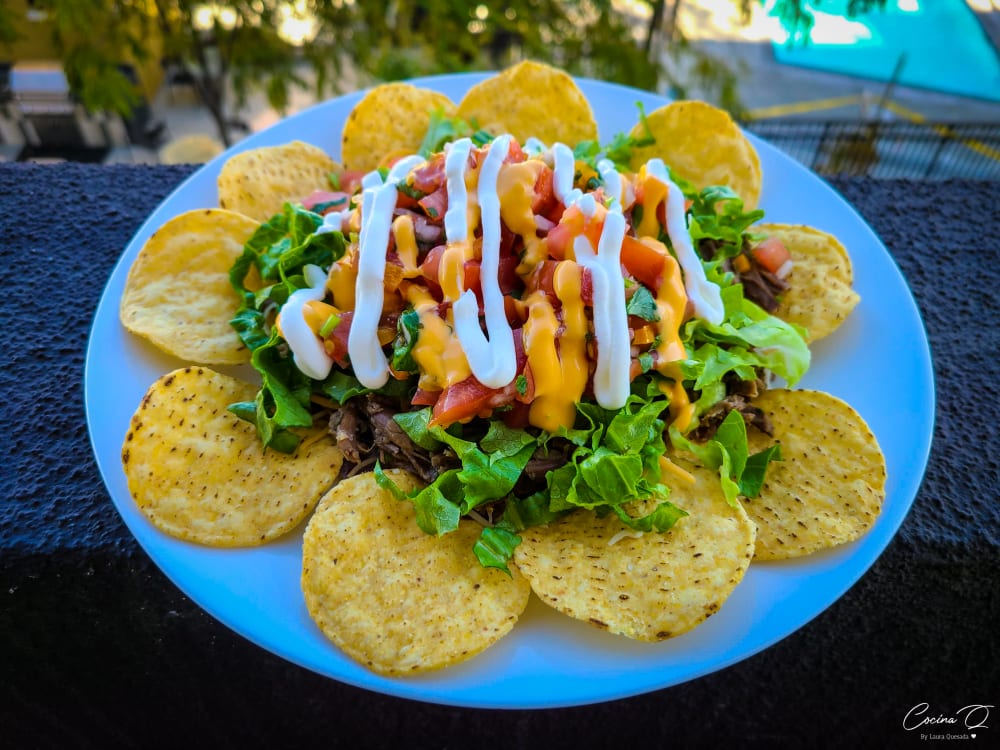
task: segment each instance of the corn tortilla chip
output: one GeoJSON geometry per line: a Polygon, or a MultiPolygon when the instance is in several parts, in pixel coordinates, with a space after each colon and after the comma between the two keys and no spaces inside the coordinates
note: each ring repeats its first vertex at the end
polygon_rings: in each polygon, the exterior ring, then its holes
{"type": "Polygon", "coordinates": [[[563,71],[537,62],[527,61],[515,65],[471,87],[459,104],[457,115],[466,121],[474,121],[481,128],[495,135],[509,133],[522,143],[530,137],[534,137],[549,145],[558,141],[574,147],[580,141],[597,139],[598,131],[590,104],[571,77],[563,71]]]}
{"type": "MultiPolygon", "coordinates": [[[[397,500],[379,486],[371,473],[345,479],[326,495],[306,528],[303,552],[302,587],[309,613],[326,636],[349,656],[380,675],[408,675],[437,669],[470,659],[509,632],[526,606],[531,590],[526,580],[512,567],[512,578],[499,570],[482,568],[471,550],[481,528],[472,521],[462,521],[458,530],[438,538],[419,530],[411,502],[397,500]]],[[[417,486],[416,480],[405,472],[394,470],[386,472],[405,492],[417,486]]]]}
{"type": "MultiPolygon", "coordinates": [[[[656,142],[651,145],[633,149],[631,166],[635,171],[651,159],[658,157],[679,176],[691,182],[699,189],[714,185],[728,185],[741,197],[747,210],[755,209],[759,202],[762,186],[762,175],[759,157],[755,149],[728,113],[707,103],[699,101],[677,101],[659,108],[648,114],[646,120],[656,142]]],[[[630,134],[638,138],[648,135],[642,123],[637,123],[630,134]]]]}
{"type": "Polygon", "coordinates": [[[337,167],[331,157],[318,147],[301,141],[294,141],[283,145],[261,147],[238,153],[227,160],[222,167],[217,182],[220,207],[242,213],[262,223],[281,211],[285,202],[299,203],[315,190],[329,190],[328,175],[337,167]]]}
{"type": "Polygon", "coordinates": [[[678,458],[676,462],[695,478],[693,485],[671,478],[671,501],[688,512],[669,532],[632,535],[613,513],[602,519],[587,511],[578,511],[546,526],[530,528],[521,532],[522,542],[515,550],[515,561],[543,602],[568,615],[614,633],[643,641],[657,641],[685,633],[716,612],[741,580],[750,563],[754,548],[754,526],[742,508],[730,506],[725,500],[716,474],[678,458]]]}
{"type": "Polygon", "coordinates": [[[161,530],[178,538],[214,547],[254,546],[276,539],[300,523],[337,478],[343,457],[330,438],[305,440],[294,456],[263,450],[254,426],[226,411],[231,403],[254,400],[257,388],[234,378],[200,367],[187,367],[164,375],[150,387],[132,418],[122,451],[122,461],[130,492],[141,511],[161,530]]]}
{"type": "Polygon", "coordinates": [[[455,105],[446,95],[406,83],[394,82],[373,87],[354,107],[344,125],[341,142],[341,157],[345,168],[367,172],[381,166],[387,157],[413,154],[417,152],[428,129],[432,113],[440,108],[448,118],[454,115],[455,105]]]}
{"type": "Polygon", "coordinates": [[[876,438],[861,416],[849,405],[832,395],[817,391],[776,389],[767,391],[753,402],[769,416],[775,430],[772,438],[752,428],[748,433],[750,453],[761,451],[776,442],[780,443],[783,460],[771,463],[759,497],[746,499],[743,505],[758,527],[755,558],[765,560],[799,557],[860,538],[874,523],[882,507],[886,474],[885,460],[876,438]]]}
{"type": "Polygon", "coordinates": [[[790,253],[793,263],[792,271],[787,278],[790,288],[781,295],[777,317],[807,329],[807,340],[815,341],[829,335],[841,325],[861,299],[852,288],[853,270],[847,250],[834,236],[811,227],[776,224],[761,224],[753,226],[751,231],[780,239],[790,253]]]}
{"type": "Polygon", "coordinates": [[[231,265],[242,253],[244,243],[259,225],[256,221],[240,214],[219,209],[201,209],[185,213],[170,220],[149,238],[130,268],[120,305],[120,319],[127,329],[148,339],[161,349],[182,359],[202,364],[239,364],[249,361],[249,352],[228,322],[239,306],[241,300],[230,284],[228,274],[231,265]]]}

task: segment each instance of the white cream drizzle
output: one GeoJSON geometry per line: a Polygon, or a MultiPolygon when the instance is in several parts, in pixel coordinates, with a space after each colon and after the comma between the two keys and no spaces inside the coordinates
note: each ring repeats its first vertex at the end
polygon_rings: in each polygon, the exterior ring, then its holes
{"type": "Polygon", "coordinates": [[[666,228],[675,255],[683,271],[686,292],[694,307],[694,315],[714,325],[720,325],[724,319],[725,313],[719,286],[708,281],[701,260],[694,247],[687,225],[685,215],[685,201],[682,191],[670,178],[663,161],[657,158],[649,161],[646,166],[647,173],[665,185],[668,191],[665,210],[666,216],[666,228]]]}
{"type": "Polygon", "coordinates": [[[446,185],[448,204],[444,217],[445,235],[449,244],[468,241],[468,195],[465,178],[472,143],[469,138],[463,138],[446,146],[445,167],[446,185]]]}
{"type": "Polygon", "coordinates": [[[324,345],[305,321],[303,309],[307,301],[322,300],[325,295],[326,273],[317,265],[309,264],[304,267],[303,272],[308,286],[292,293],[281,309],[280,318],[281,335],[291,349],[295,366],[308,377],[318,380],[323,380],[328,376],[334,360],[326,353],[324,345]]]}
{"type": "Polygon", "coordinates": [[[509,152],[511,136],[503,135],[494,140],[481,167],[477,195],[481,213],[482,231],[482,252],[480,276],[488,340],[480,328],[478,302],[473,290],[465,290],[453,306],[455,331],[465,352],[471,371],[481,383],[492,388],[500,388],[509,384],[516,376],[516,356],[512,330],[507,320],[503,296],[499,284],[499,270],[501,231],[500,205],[497,186],[500,169],[509,152]]]}
{"type": "Polygon", "coordinates": [[[391,169],[384,184],[377,172],[370,173],[363,178],[362,220],[358,251],[358,271],[355,292],[356,303],[348,341],[348,351],[355,376],[367,388],[379,388],[387,382],[389,375],[388,361],[378,342],[378,326],[382,314],[384,298],[384,272],[393,212],[398,198],[396,183],[402,179],[414,168],[425,161],[421,157],[414,155],[399,160],[391,169]]]}
{"type": "MultiPolygon", "coordinates": [[[[619,255],[627,227],[621,204],[634,200],[612,162],[603,159],[596,164],[610,202],[596,251],[585,234],[574,239],[575,260],[590,271],[594,294],[593,315],[595,336],[598,343],[594,385],[595,400],[606,409],[622,408],[629,395],[630,356],[624,280],[619,255]]],[[[479,306],[473,291],[465,290],[453,305],[454,327],[473,374],[488,388],[506,387],[517,375],[513,332],[506,318],[503,295],[499,287],[500,207],[497,185],[500,169],[509,152],[512,136],[506,135],[495,139],[482,163],[476,195],[482,223],[481,278],[486,335],[479,324],[479,306]]],[[[382,314],[386,255],[397,196],[396,183],[425,160],[417,155],[397,161],[384,182],[377,171],[364,176],[355,311],[347,346],[356,378],[366,387],[379,388],[389,377],[388,362],[378,342],[378,325],[382,314]]],[[[724,312],[718,286],[708,282],[686,225],[683,193],[671,180],[661,159],[648,162],[647,173],[667,186],[666,228],[678,260],[684,272],[685,288],[698,316],[716,325],[722,321],[724,312]]],[[[314,380],[326,378],[333,364],[321,341],[305,322],[302,309],[307,301],[324,299],[326,277],[317,266],[307,266],[304,271],[310,287],[295,292],[282,309],[281,330],[293,353],[295,365],[314,380]]],[[[445,172],[449,202],[444,219],[447,243],[467,242],[470,235],[466,173],[473,143],[466,137],[447,146],[445,172]]],[[[525,148],[553,163],[553,193],[568,208],[575,205],[585,217],[592,218],[598,209],[595,196],[573,187],[576,167],[573,151],[559,142],[543,153],[544,144],[533,140],[525,148]]],[[[328,213],[317,232],[340,231],[351,211],[328,213]]]]}
{"type": "Polygon", "coordinates": [[[342,232],[344,224],[348,221],[353,209],[346,209],[342,211],[331,211],[325,214],[323,223],[316,229],[315,234],[323,234],[333,232],[342,232]]]}
{"type": "Polygon", "coordinates": [[[594,392],[597,402],[606,409],[615,409],[623,407],[629,395],[630,354],[624,280],[621,270],[620,254],[627,225],[621,210],[613,206],[606,215],[596,254],[585,234],[574,239],[574,251],[577,263],[590,270],[593,289],[593,313],[595,337],[597,341],[597,361],[593,381],[594,392]]]}

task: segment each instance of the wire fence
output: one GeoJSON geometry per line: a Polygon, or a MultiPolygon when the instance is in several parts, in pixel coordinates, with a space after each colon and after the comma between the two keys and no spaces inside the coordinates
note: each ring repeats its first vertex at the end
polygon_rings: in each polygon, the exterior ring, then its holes
{"type": "Polygon", "coordinates": [[[888,121],[884,122],[797,120],[762,120],[743,123],[746,129],[766,140],[818,173],[827,176],[867,176],[878,178],[941,179],[952,178],[1000,180],[1000,123],[964,123],[888,121]]]}

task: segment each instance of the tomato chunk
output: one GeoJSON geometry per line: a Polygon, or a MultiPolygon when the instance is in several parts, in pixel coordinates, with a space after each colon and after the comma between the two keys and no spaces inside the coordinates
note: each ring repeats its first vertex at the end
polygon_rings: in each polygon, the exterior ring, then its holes
{"type": "Polygon", "coordinates": [[[768,237],[751,249],[751,254],[756,262],[766,270],[772,273],[777,273],[782,266],[791,259],[790,253],[780,239],[776,237],[768,237]]]}

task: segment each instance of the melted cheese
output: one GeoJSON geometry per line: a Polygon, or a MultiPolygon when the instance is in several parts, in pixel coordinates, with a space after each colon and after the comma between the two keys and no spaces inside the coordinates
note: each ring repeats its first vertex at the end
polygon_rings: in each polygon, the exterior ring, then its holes
{"type": "Polygon", "coordinates": [[[465,353],[460,342],[448,322],[438,315],[438,304],[426,289],[411,283],[406,289],[405,297],[414,308],[420,317],[420,330],[417,341],[412,350],[412,355],[420,370],[418,386],[426,391],[437,391],[468,378],[471,373],[465,353]]]}
{"type": "Polygon", "coordinates": [[[524,328],[525,349],[534,382],[534,399],[530,405],[529,422],[534,426],[553,432],[560,427],[572,427],[576,414],[576,403],[582,398],[589,374],[589,368],[586,347],[589,328],[581,293],[581,267],[573,261],[561,261],[557,267],[553,279],[553,287],[561,303],[562,317],[561,333],[556,315],[544,293],[537,292],[529,297],[529,317],[524,328]]]}
{"type": "Polygon", "coordinates": [[[541,172],[546,168],[543,162],[536,160],[529,160],[519,163],[502,165],[496,186],[496,192],[499,197],[501,218],[510,231],[521,237],[524,243],[524,251],[519,272],[527,274],[541,261],[545,259],[546,253],[543,240],[537,236],[537,226],[532,206],[535,195],[535,185],[541,172]]]}
{"type": "Polygon", "coordinates": [[[421,275],[417,260],[418,252],[413,221],[410,215],[399,215],[392,222],[392,233],[395,243],[396,252],[403,266],[403,278],[414,278],[421,275]]]}

